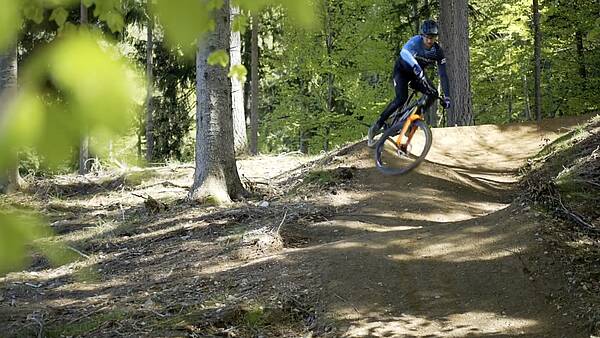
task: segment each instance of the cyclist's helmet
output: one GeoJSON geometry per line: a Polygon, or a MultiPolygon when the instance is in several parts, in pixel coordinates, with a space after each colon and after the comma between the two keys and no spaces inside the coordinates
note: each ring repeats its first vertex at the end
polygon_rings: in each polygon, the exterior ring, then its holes
{"type": "Polygon", "coordinates": [[[420,32],[422,35],[426,35],[437,36],[439,33],[439,31],[437,23],[433,20],[426,20],[422,23],[420,32]]]}

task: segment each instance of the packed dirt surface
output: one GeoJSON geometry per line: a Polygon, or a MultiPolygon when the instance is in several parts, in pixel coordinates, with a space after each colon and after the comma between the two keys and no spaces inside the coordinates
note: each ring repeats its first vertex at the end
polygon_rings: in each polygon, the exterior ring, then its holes
{"type": "Polygon", "coordinates": [[[327,313],[346,324],[340,331],[343,337],[461,337],[465,336],[589,337],[583,329],[575,327],[572,316],[548,302],[559,287],[560,272],[536,275],[535,257],[544,256],[543,247],[536,237],[539,225],[535,212],[512,203],[517,169],[532,155],[557,136],[556,132],[570,124],[562,120],[546,124],[540,131],[535,125],[489,126],[438,129],[434,131],[434,145],[426,163],[409,175],[397,177],[383,177],[374,170],[367,150],[363,149],[344,159],[358,168],[355,180],[362,184],[351,199],[357,205],[355,210],[315,226],[325,227],[346,234],[336,242],[293,252],[294,259],[315,262],[321,280],[326,281],[327,313]]]}
{"type": "Polygon", "coordinates": [[[293,155],[242,160],[239,165],[243,181],[257,196],[224,209],[184,202],[194,169],[187,167],[157,169],[151,178],[114,175],[99,183],[98,178],[72,183],[57,181],[38,185],[35,192],[11,196],[12,202],[31,205],[48,215],[56,232],[80,256],[77,262],[54,268],[38,256],[28,270],[0,279],[0,332],[24,336],[142,336],[339,337],[590,337],[588,330],[575,318],[572,304],[558,304],[554,301],[563,290],[564,276],[560,266],[554,264],[538,232],[543,215],[515,200],[518,169],[541,148],[583,119],[546,120],[541,128],[531,124],[434,129],[434,145],[424,164],[406,176],[382,176],[374,167],[371,150],[362,142],[316,160],[293,155]]]}

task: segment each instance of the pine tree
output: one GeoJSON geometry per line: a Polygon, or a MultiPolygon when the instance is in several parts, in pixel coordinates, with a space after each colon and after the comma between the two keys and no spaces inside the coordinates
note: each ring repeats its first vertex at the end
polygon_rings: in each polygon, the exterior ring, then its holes
{"type": "Polygon", "coordinates": [[[196,59],[197,93],[197,108],[196,163],[194,178],[194,182],[189,194],[190,198],[196,200],[210,200],[216,203],[227,203],[234,199],[240,198],[245,192],[238,175],[235,158],[233,142],[233,125],[231,111],[231,83],[227,76],[227,69],[219,65],[209,65],[208,60],[209,55],[218,50],[228,50],[230,42],[230,13],[229,0],[225,0],[223,6],[215,12],[215,30],[207,34],[205,40],[200,43],[196,59]]]}
{"type": "Polygon", "coordinates": [[[452,100],[452,104],[448,112],[448,117],[447,122],[448,126],[458,125],[462,126],[474,124],[471,99],[470,76],[470,59],[468,27],[468,9],[466,0],[448,0],[440,2],[440,18],[441,42],[446,54],[447,64],[447,70],[450,83],[450,96],[452,100]]]}

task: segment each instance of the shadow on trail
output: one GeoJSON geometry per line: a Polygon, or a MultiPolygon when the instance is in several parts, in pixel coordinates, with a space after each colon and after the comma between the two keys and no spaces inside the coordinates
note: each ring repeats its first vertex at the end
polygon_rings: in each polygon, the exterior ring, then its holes
{"type": "MultiPolygon", "coordinates": [[[[306,292],[318,298],[318,304],[306,304],[307,308],[315,308],[318,325],[327,326],[331,323],[336,330],[327,337],[587,337],[549,304],[546,299],[558,275],[533,276],[528,257],[539,255],[540,246],[532,239],[536,221],[509,204],[511,185],[493,177],[510,174],[523,154],[495,150],[502,142],[484,139],[475,142],[480,152],[471,153],[452,146],[435,154],[415,172],[395,178],[382,177],[374,168],[355,169],[351,188],[361,191],[361,195],[331,210],[331,202],[339,196],[329,196],[306,207],[330,210],[322,220],[299,213],[298,217],[287,219],[282,209],[253,209],[194,216],[186,205],[173,208],[166,214],[145,217],[98,234],[90,244],[85,240],[73,242],[98,255],[94,261],[79,263],[89,268],[92,278],[85,284],[68,271],[43,282],[43,286],[33,287],[23,283],[12,285],[10,290],[0,290],[2,299],[14,299],[16,306],[0,302],[0,321],[2,327],[32,324],[29,314],[45,310],[49,319],[67,316],[75,319],[109,313],[117,306],[135,314],[122,320],[107,321],[104,328],[139,333],[141,317],[150,329],[156,327],[181,333],[181,325],[203,326],[222,309],[244,302],[266,303],[275,293],[306,292]],[[276,225],[281,221],[282,237],[302,237],[303,243],[279,251],[273,250],[260,257],[244,258],[231,253],[230,243],[240,240],[248,225],[256,221],[276,225]],[[491,161],[506,161],[506,166],[487,165],[485,155],[492,150],[498,155],[491,161]],[[251,218],[256,210],[263,212],[259,220],[251,218]],[[448,161],[438,161],[435,156],[447,157],[448,161]],[[194,314],[182,319],[179,314],[194,314]],[[465,156],[458,158],[454,149],[465,156]]],[[[132,206],[124,215],[139,214],[141,206],[132,206]]],[[[302,205],[290,203],[289,208],[301,209],[302,205]]],[[[358,151],[356,144],[347,153],[358,151]]],[[[360,150],[370,157],[370,151],[360,150]]]]}

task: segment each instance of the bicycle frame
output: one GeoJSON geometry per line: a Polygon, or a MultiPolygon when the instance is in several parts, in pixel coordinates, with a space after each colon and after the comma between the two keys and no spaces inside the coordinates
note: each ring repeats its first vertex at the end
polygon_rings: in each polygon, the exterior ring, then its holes
{"type": "MultiPolygon", "coordinates": [[[[396,146],[400,149],[403,145],[402,141],[403,137],[406,133],[414,121],[423,119],[420,113],[420,108],[424,105],[426,100],[426,96],[424,94],[419,100],[413,101],[410,105],[406,106],[406,103],[401,111],[403,112],[402,116],[398,120],[397,122],[392,124],[392,126],[397,123],[404,121],[401,131],[395,141],[396,146]]],[[[407,137],[406,145],[410,144],[411,139],[414,135],[414,131],[413,129],[407,137]]],[[[415,96],[415,92],[412,92],[408,100],[407,101],[407,105],[411,99],[415,96]]]]}

